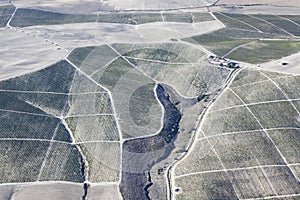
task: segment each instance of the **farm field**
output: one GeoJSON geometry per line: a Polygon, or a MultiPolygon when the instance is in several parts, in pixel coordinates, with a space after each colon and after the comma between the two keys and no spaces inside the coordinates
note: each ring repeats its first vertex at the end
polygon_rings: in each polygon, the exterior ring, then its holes
{"type": "Polygon", "coordinates": [[[196,44],[200,44],[214,53],[219,56],[248,63],[257,64],[263,63],[274,60],[277,60],[295,53],[299,52],[299,40],[289,41],[298,36],[299,24],[296,22],[299,16],[291,16],[291,19],[283,16],[265,15],[252,15],[240,14],[218,13],[219,12],[213,14],[227,27],[210,33],[183,39],[186,41],[196,44]],[[290,40],[285,40],[289,38],[290,40]]]}
{"type": "Polygon", "coordinates": [[[10,24],[13,26],[20,27],[32,26],[45,24],[46,25],[60,24],[73,23],[94,22],[98,19],[96,15],[84,15],[64,14],[42,11],[31,9],[24,9],[20,8],[22,9],[17,9],[17,10],[10,24]],[[43,15],[43,18],[39,17],[43,15]]]}
{"type": "MultiPolygon", "coordinates": [[[[204,118],[197,134],[198,138],[195,142],[191,150],[184,159],[177,164],[173,171],[173,191],[176,199],[197,199],[199,195],[205,199],[210,197],[232,199],[268,198],[274,196],[286,195],[297,197],[300,190],[298,174],[299,158],[298,152],[299,120],[299,109],[297,101],[291,101],[292,88],[284,88],[280,86],[281,80],[288,80],[289,75],[257,70],[243,69],[235,78],[226,91],[215,102],[204,118]],[[240,113],[236,110],[246,109],[240,113]],[[223,186],[219,187],[221,181],[223,186]],[[250,117],[253,121],[249,121],[250,117]]],[[[296,80],[299,76],[292,76],[291,81],[296,80]]]]}
{"type": "Polygon", "coordinates": [[[10,5],[6,6],[0,6],[0,27],[5,27],[11,17],[13,13],[16,8],[14,6],[10,5]]]}
{"type": "Polygon", "coordinates": [[[126,0],[89,1],[77,0],[50,0],[46,1],[32,0],[0,0],[0,72],[0,200],[47,199],[163,200],[194,199],[208,200],[233,199],[247,200],[280,199],[300,199],[300,156],[299,152],[300,104],[300,73],[299,66],[300,44],[300,8],[294,1],[284,2],[270,0],[263,5],[250,0],[239,2],[229,0],[147,1],[126,0]]]}
{"type": "MultiPolygon", "coordinates": [[[[150,12],[148,13],[109,13],[89,14],[73,14],[53,12],[32,9],[18,8],[16,12],[12,20],[11,19],[10,25],[14,27],[22,27],[44,25],[54,25],[76,23],[96,23],[94,22],[105,23],[130,24],[134,25],[150,23],[157,22],[166,22],[189,23],[197,23],[205,21],[212,21],[215,19],[207,13],[197,14],[194,17],[192,13],[167,13],[163,14],[150,12]],[[43,15],[43,18],[39,17],[43,15]],[[195,18],[195,21],[192,19],[195,18]]],[[[10,17],[8,14],[12,14],[14,7],[2,7],[2,12],[8,19],[3,19],[2,26],[5,26],[7,21],[10,17]]]]}
{"type": "MultiPolygon", "coordinates": [[[[0,83],[1,103],[1,137],[2,149],[1,154],[3,159],[9,158],[9,162],[2,162],[1,172],[3,173],[10,168],[15,167],[11,174],[2,175],[1,182],[65,181],[66,182],[76,182],[83,183],[87,178],[93,182],[99,182],[99,173],[107,175],[100,180],[106,182],[113,181],[117,181],[119,173],[111,172],[111,163],[106,164],[101,171],[94,169],[104,165],[100,161],[92,159],[99,156],[101,152],[109,147],[116,151],[119,144],[119,136],[114,117],[112,113],[110,98],[107,92],[101,87],[76,70],[71,64],[66,61],[61,61],[55,64],[36,72],[5,80],[0,83]],[[84,163],[82,153],[86,153],[86,159],[90,161],[89,165],[84,163]],[[90,124],[95,127],[86,132],[82,131],[90,124]],[[24,153],[14,155],[11,151],[24,153]],[[38,152],[34,153],[31,148],[35,149],[38,152]],[[103,141],[108,143],[97,142],[95,141],[103,141]],[[33,156],[30,160],[29,154],[33,156]],[[111,146],[116,143],[116,147],[111,146]],[[99,129],[100,125],[104,128],[99,129]],[[112,145],[109,141],[113,141],[112,145]],[[15,163],[17,159],[19,163],[15,163]]],[[[119,166],[120,159],[118,158],[115,165],[117,171],[119,166]]],[[[104,157],[110,157],[110,154],[101,154],[104,157]]],[[[116,152],[116,156],[121,154],[116,152]]]]}

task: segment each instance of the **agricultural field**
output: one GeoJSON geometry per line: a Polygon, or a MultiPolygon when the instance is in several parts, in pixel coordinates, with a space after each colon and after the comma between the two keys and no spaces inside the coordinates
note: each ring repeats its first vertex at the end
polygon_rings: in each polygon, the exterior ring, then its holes
{"type": "Polygon", "coordinates": [[[300,36],[300,27],[298,23],[300,22],[299,20],[299,16],[296,16],[293,20],[288,18],[286,18],[279,16],[261,15],[254,15],[259,18],[265,20],[270,23],[281,29],[285,30],[289,33],[295,36],[300,36]],[[283,21],[284,20],[286,21],[283,21]]]}
{"type": "Polygon", "coordinates": [[[30,26],[43,25],[63,24],[68,23],[79,23],[90,22],[94,22],[98,19],[96,15],[83,15],[65,14],[42,11],[31,9],[25,9],[19,8],[16,12],[11,22],[11,26],[22,27],[30,26]],[[43,18],[40,17],[43,16],[43,18]]]}
{"type": "Polygon", "coordinates": [[[88,174],[89,172],[88,180],[93,183],[110,182],[118,182],[120,179],[120,164],[121,160],[120,145],[118,142],[99,142],[95,141],[90,143],[84,143],[80,144],[83,153],[86,158],[86,163],[88,163],[88,174]]]}
{"type": "Polygon", "coordinates": [[[285,87],[284,91],[280,84],[281,80],[289,80],[289,76],[293,82],[299,77],[271,72],[248,69],[243,69],[237,75],[228,88],[214,103],[205,116],[197,135],[198,139],[194,143],[192,148],[185,158],[178,162],[173,171],[173,191],[176,199],[198,199],[198,195],[206,199],[212,198],[239,199],[264,198],[286,195],[297,198],[300,191],[298,169],[300,156],[297,150],[299,146],[299,109],[297,101],[291,101],[292,88],[285,87]],[[221,181],[223,186],[219,187],[221,181]]]}
{"type": "MultiPolygon", "coordinates": [[[[117,181],[119,172],[111,172],[111,162],[104,166],[102,171],[97,170],[101,164],[100,160],[108,160],[103,158],[97,161],[93,160],[94,157],[105,156],[103,157],[111,156],[111,154],[100,154],[109,147],[117,151],[119,146],[119,136],[116,123],[112,111],[110,98],[107,92],[101,87],[76,70],[73,66],[66,61],[61,61],[39,71],[2,81],[0,85],[1,101],[1,118],[0,122],[1,128],[1,139],[3,150],[1,153],[3,160],[9,155],[11,151],[18,152],[24,152],[23,155],[10,155],[10,161],[6,164],[2,163],[3,169],[11,168],[14,160],[20,160],[15,165],[12,174],[2,175],[1,182],[65,181],[83,183],[86,179],[85,177],[88,173],[90,181],[117,181]],[[86,154],[86,159],[94,161],[84,165],[82,152],[86,154]],[[99,173],[103,174],[108,173],[101,180],[99,177],[99,173]],[[34,153],[29,148],[34,148],[38,152],[34,153]],[[34,161],[29,159],[29,154],[33,156],[34,161]],[[95,141],[107,141],[107,143],[99,143],[95,141]],[[85,127],[91,125],[88,132],[85,127]],[[21,176],[25,170],[26,177],[21,176]],[[13,145],[14,147],[9,147],[4,145],[13,145]],[[23,160],[18,158],[17,156],[22,156],[23,160]],[[85,144],[85,142],[93,142],[89,144],[85,144]],[[111,175],[116,178],[110,179],[111,175]],[[111,145],[109,141],[114,141],[111,145]],[[111,146],[116,143],[116,147],[111,146]],[[79,142],[80,146],[75,143],[79,142]],[[88,169],[92,170],[87,172],[88,169]]],[[[115,166],[118,171],[120,159],[117,159],[115,166]]],[[[116,156],[121,154],[116,152],[116,156]]],[[[8,170],[2,170],[3,173],[8,170]]]]}
{"type": "Polygon", "coordinates": [[[300,7],[286,7],[296,2],[281,3],[271,0],[263,5],[247,0],[241,3],[231,0],[191,0],[183,1],[109,0],[105,1],[59,0],[40,1],[36,0],[0,0],[0,87],[0,199],[22,200],[35,199],[130,200],[168,200],[273,199],[300,199],[300,156],[299,152],[300,106],[300,73],[299,69],[300,39],[300,7]]]}
{"type": "Polygon", "coordinates": [[[227,27],[207,34],[185,38],[184,41],[196,44],[200,44],[214,53],[219,56],[248,63],[257,64],[268,62],[273,60],[277,60],[295,53],[299,52],[299,40],[292,41],[292,39],[298,37],[299,25],[296,21],[300,16],[291,16],[291,19],[286,16],[262,15],[233,14],[225,13],[217,13],[219,12],[213,14],[227,27]]]}
{"type": "Polygon", "coordinates": [[[0,6],[0,27],[5,27],[12,15],[16,8],[14,6],[10,5],[6,6],[0,6]]]}
{"type": "MultiPolygon", "coordinates": [[[[150,23],[157,22],[166,22],[189,23],[197,23],[205,21],[213,21],[214,19],[210,14],[206,13],[195,14],[191,13],[173,13],[169,12],[162,14],[156,12],[142,13],[107,13],[107,12],[96,14],[73,14],[53,12],[33,9],[23,8],[18,8],[16,12],[10,23],[11,26],[16,27],[22,27],[44,25],[54,25],[76,23],[93,23],[97,22],[102,23],[106,23],[129,24],[134,25],[150,23]],[[43,16],[42,18],[39,16],[43,16]]],[[[10,18],[12,13],[15,9],[14,7],[2,6],[3,19],[2,26],[4,27],[10,18]]]]}
{"type": "Polygon", "coordinates": [[[192,97],[197,97],[202,94],[212,92],[218,89],[219,85],[223,84],[225,79],[229,76],[231,70],[224,68],[218,68],[212,65],[208,67],[204,66],[205,60],[198,59],[206,55],[201,51],[190,47],[186,45],[168,43],[164,44],[149,44],[142,45],[120,44],[114,44],[110,46],[91,47],[75,49],[70,55],[68,59],[98,83],[109,90],[112,94],[115,104],[116,111],[122,120],[120,124],[124,138],[145,135],[152,135],[160,129],[161,125],[161,118],[159,115],[161,108],[154,94],[155,83],[159,81],[170,85],[182,95],[192,97]],[[176,74],[183,74],[182,78],[175,80],[172,78],[176,74]],[[82,62],[78,60],[78,54],[82,55],[82,62]],[[98,67],[96,70],[94,63],[97,63],[98,67]],[[186,66],[184,72],[182,65],[186,66]],[[84,52],[82,54],[78,51],[84,52]]]}
{"type": "Polygon", "coordinates": [[[267,62],[273,60],[277,60],[283,57],[285,57],[289,55],[297,53],[300,49],[300,42],[296,41],[290,41],[292,42],[286,41],[254,41],[254,42],[246,44],[234,51],[233,51],[226,56],[227,58],[235,60],[239,60],[245,62],[256,64],[267,62]]]}
{"type": "MultiPolygon", "coordinates": [[[[154,162],[164,159],[171,151],[172,145],[168,144],[175,140],[181,115],[175,106],[177,101],[182,98],[184,110],[196,103],[198,97],[204,94],[216,91],[225,81],[231,72],[230,69],[217,68],[212,65],[208,67],[202,67],[206,61],[199,58],[205,57],[204,52],[184,44],[165,43],[161,44],[141,45],[115,44],[75,49],[66,60],[60,61],[44,69],[6,80],[0,83],[2,121],[0,121],[2,142],[12,142],[36,143],[41,148],[40,155],[35,155],[37,162],[34,167],[33,176],[21,177],[17,168],[15,177],[11,175],[3,176],[3,182],[65,181],[69,182],[116,183],[120,181],[122,175],[120,168],[127,160],[121,160],[122,151],[121,144],[123,137],[127,139],[160,133],[159,137],[165,141],[160,152],[154,145],[152,149],[162,153],[153,155],[158,157],[154,162]],[[183,63],[187,65],[196,65],[192,68],[198,72],[189,81],[199,88],[203,83],[207,84],[205,88],[194,89],[190,95],[192,99],[188,100],[176,91],[181,89],[173,82],[166,82],[171,85],[159,86],[157,77],[149,75],[139,67],[137,62],[143,60],[149,62],[166,64],[165,68],[171,72],[177,68],[183,63]],[[170,110],[164,113],[161,103],[170,110]],[[172,93],[172,101],[166,97],[172,93]],[[164,92],[166,87],[171,87],[164,92]],[[174,112],[178,117],[174,118],[174,112]],[[35,123],[30,125],[30,121],[35,123]],[[212,72],[210,76],[206,75],[212,72]],[[173,65],[177,65],[174,69],[173,65]]],[[[169,78],[164,80],[170,80],[173,74],[168,74],[169,78]]],[[[190,131],[192,124],[185,127],[190,131]]],[[[20,160],[20,164],[26,164],[25,161],[20,160]]]]}

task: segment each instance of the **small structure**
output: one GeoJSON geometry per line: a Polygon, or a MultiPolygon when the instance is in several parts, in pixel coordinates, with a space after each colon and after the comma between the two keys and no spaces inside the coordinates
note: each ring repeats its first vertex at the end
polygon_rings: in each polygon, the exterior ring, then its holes
{"type": "Polygon", "coordinates": [[[239,68],[239,67],[238,63],[234,62],[230,62],[226,65],[230,68],[239,68]]]}
{"type": "Polygon", "coordinates": [[[215,64],[223,67],[234,68],[239,68],[239,64],[235,62],[229,60],[223,57],[216,56],[212,55],[209,56],[209,61],[211,64],[215,64]]]}

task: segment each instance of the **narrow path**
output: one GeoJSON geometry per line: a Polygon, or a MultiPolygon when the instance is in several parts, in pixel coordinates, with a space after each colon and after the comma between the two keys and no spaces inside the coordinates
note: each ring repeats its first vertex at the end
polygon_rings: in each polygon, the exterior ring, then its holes
{"type": "Polygon", "coordinates": [[[300,98],[297,99],[286,99],[276,100],[266,101],[251,103],[237,105],[233,106],[225,107],[223,108],[210,111],[210,113],[221,111],[227,110],[229,109],[242,107],[249,106],[265,104],[274,103],[287,102],[292,103],[290,104],[294,106],[293,107],[297,112],[299,115],[299,110],[298,112],[295,106],[292,102],[293,101],[300,101],[300,98]]]}
{"type": "Polygon", "coordinates": [[[120,141],[114,141],[106,140],[108,141],[104,140],[96,140],[92,141],[87,141],[77,142],[74,144],[84,144],[99,143],[120,143],[120,141]]]}
{"type": "Polygon", "coordinates": [[[259,168],[263,174],[265,178],[266,178],[268,183],[271,188],[272,191],[275,195],[276,196],[278,195],[277,191],[275,189],[273,184],[270,180],[266,172],[262,166],[261,165],[259,161],[256,157],[256,155],[254,155],[254,156],[259,167],[259,168]]]}
{"type": "Polygon", "coordinates": [[[262,197],[258,198],[244,199],[240,199],[243,200],[259,200],[274,199],[283,199],[291,197],[300,197],[300,194],[290,194],[286,195],[280,195],[274,196],[262,197]]]}
{"type": "MultiPolygon", "coordinates": [[[[235,132],[227,132],[213,135],[207,136],[207,138],[222,137],[222,136],[231,135],[235,135],[247,133],[252,133],[264,131],[261,129],[256,129],[254,130],[237,131],[235,132]]],[[[280,127],[276,128],[270,128],[264,129],[267,131],[284,130],[300,130],[300,128],[298,127],[280,127]]],[[[199,137],[197,140],[203,140],[204,138],[199,137]]]]}
{"type": "Polygon", "coordinates": [[[258,165],[256,166],[247,167],[237,168],[220,169],[215,170],[211,170],[196,172],[189,173],[176,176],[175,175],[175,179],[176,179],[189,176],[204,174],[216,173],[220,172],[233,171],[239,171],[255,169],[266,168],[282,167],[286,167],[286,165],[258,165]]]}
{"type": "Polygon", "coordinates": [[[232,49],[223,55],[222,57],[226,57],[227,56],[233,52],[244,46],[246,46],[252,43],[255,43],[257,41],[250,41],[252,42],[245,43],[238,46],[232,49]]]}
{"type": "Polygon", "coordinates": [[[32,94],[45,94],[62,95],[82,95],[91,94],[95,94],[108,93],[106,92],[89,92],[73,93],[65,93],[55,92],[39,91],[35,91],[19,90],[10,90],[0,89],[0,92],[18,93],[23,93],[27,94],[25,93],[32,94]]]}
{"type": "Polygon", "coordinates": [[[226,26],[221,20],[217,18],[213,12],[209,11],[207,12],[217,21],[225,28],[226,26]]]}
{"type": "Polygon", "coordinates": [[[63,141],[56,140],[52,139],[48,139],[32,138],[0,138],[0,141],[33,141],[42,142],[57,143],[67,144],[71,144],[71,143],[63,141]]]}
{"type": "Polygon", "coordinates": [[[67,119],[65,118],[80,117],[86,117],[101,116],[116,116],[114,114],[108,113],[97,113],[99,114],[95,113],[97,114],[84,114],[72,115],[68,115],[64,117],[63,118],[67,119]]]}
{"type": "Polygon", "coordinates": [[[47,117],[54,118],[58,118],[60,117],[51,116],[53,115],[43,114],[33,113],[20,111],[12,110],[4,109],[0,109],[0,111],[7,112],[15,113],[20,114],[32,115],[37,116],[47,117]]]}
{"type": "Polygon", "coordinates": [[[12,14],[12,15],[8,21],[6,25],[6,27],[11,28],[13,28],[10,24],[12,20],[13,19],[16,12],[18,8],[16,7],[13,13],[12,14]]]}
{"type": "Polygon", "coordinates": [[[299,24],[292,20],[288,18],[280,16],[281,15],[275,15],[278,16],[280,18],[281,18],[290,22],[294,24],[295,24],[295,25],[300,27],[300,24],[299,24]]]}
{"type": "Polygon", "coordinates": [[[48,158],[49,158],[50,153],[52,149],[52,144],[53,144],[52,142],[54,139],[57,133],[60,123],[59,121],[56,127],[52,136],[51,140],[50,140],[51,142],[48,148],[43,161],[41,166],[40,171],[38,175],[37,181],[39,181],[40,180],[45,166],[48,158]]]}
{"type": "MultiPolygon", "coordinates": [[[[39,181],[37,182],[22,182],[4,183],[0,183],[0,186],[24,186],[41,185],[50,185],[50,184],[54,185],[67,184],[72,185],[76,185],[80,186],[84,184],[84,183],[68,181],[39,181]]],[[[87,181],[88,184],[92,186],[105,186],[114,185],[118,185],[118,182],[94,182],[92,183],[87,181]]]]}

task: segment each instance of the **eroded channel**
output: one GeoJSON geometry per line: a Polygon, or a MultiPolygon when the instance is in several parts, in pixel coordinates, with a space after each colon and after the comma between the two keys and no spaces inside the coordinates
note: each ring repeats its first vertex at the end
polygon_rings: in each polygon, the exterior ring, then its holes
{"type": "Polygon", "coordinates": [[[123,143],[123,153],[122,174],[121,189],[124,200],[131,200],[150,199],[149,194],[149,189],[152,185],[151,174],[150,172],[152,167],[157,163],[167,158],[174,148],[174,139],[175,141],[179,130],[179,123],[182,117],[181,113],[174,103],[170,101],[170,96],[162,85],[158,85],[156,91],[157,95],[165,110],[163,127],[158,135],[143,138],[128,140],[123,143]]]}

